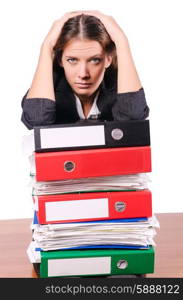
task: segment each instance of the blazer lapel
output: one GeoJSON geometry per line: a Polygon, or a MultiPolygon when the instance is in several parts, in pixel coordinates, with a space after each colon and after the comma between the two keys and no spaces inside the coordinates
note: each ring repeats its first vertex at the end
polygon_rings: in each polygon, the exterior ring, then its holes
{"type": "Polygon", "coordinates": [[[56,88],[55,92],[56,98],[56,121],[57,123],[64,122],[68,123],[77,121],[80,119],[77,111],[75,97],[72,90],[65,77],[66,76],[63,76],[60,81],[56,88]]]}

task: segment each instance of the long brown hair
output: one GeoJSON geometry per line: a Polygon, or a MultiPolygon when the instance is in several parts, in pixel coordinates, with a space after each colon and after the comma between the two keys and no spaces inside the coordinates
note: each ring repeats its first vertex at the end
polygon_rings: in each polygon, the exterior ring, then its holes
{"type": "Polygon", "coordinates": [[[53,49],[54,53],[54,57],[58,64],[61,62],[61,59],[64,48],[68,42],[72,39],[77,38],[98,41],[104,50],[106,54],[112,55],[112,62],[110,68],[117,69],[117,61],[116,48],[114,43],[111,39],[109,35],[101,21],[97,18],[91,15],[82,14],[75,17],[69,19],[64,25],[61,32],[59,37],[53,49]]]}

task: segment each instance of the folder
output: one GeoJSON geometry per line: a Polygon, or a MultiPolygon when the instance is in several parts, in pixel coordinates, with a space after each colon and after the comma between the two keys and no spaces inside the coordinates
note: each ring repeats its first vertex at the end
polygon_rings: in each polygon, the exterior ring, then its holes
{"type": "Polygon", "coordinates": [[[150,190],[144,190],[140,191],[133,191],[111,192],[105,192],[81,193],[50,195],[33,196],[35,207],[39,224],[47,224],[67,222],[74,222],[98,220],[116,219],[127,218],[150,217],[152,216],[152,199],[150,190]]]}
{"type": "MultiPolygon", "coordinates": [[[[130,274],[126,275],[104,275],[102,276],[101,274],[100,278],[145,278],[146,276],[146,274],[130,274]]],[[[40,276],[40,263],[33,263],[33,266],[36,273],[39,278],[40,276]]],[[[80,276],[74,276],[74,278],[80,278],[80,276]]]]}
{"type": "Polygon", "coordinates": [[[85,150],[65,151],[42,153],[34,153],[35,157],[36,181],[50,181],[68,179],[91,177],[102,176],[108,176],[141,173],[151,172],[151,150],[150,146],[145,146],[141,147],[130,147],[118,148],[96,149],[85,150]]]}
{"type": "MultiPolygon", "coordinates": [[[[100,278],[145,278],[146,276],[146,274],[129,274],[127,275],[108,275],[100,276],[100,278]]],[[[36,273],[39,279],[40,275],[40,263],[33,263],[33,266],[36,273]]],[[[80,278],[80,276],[74,276],[74,278],[80,278]]]]}
{"type": "Polygon", "coordinates": [[[98,148],[102,148],[140,146],[150,146],[149,120],[134,120],[132,121],[124,121],[120,122],[114,121],[104,121],[106,122],[98,121],[87,121],[79,122],[71,124],[64,124],[44,126],[34,126],[34,132],[35,152],[48,152],[64,150],[98,148]]]}
{"type": "MultiPolygon", "coordinates": [[[[89,276],[118,275],[137,274],[145,274],[154,272],[154,248],[150,246],[150,249],[140,250],[112,249],[103,249],[81,250],[53,251],[40,251],[40,258],[37,259],[36,264],[40,259],[40,277],[45,278],[49,277],[53,277],[82,276],[80,277],[89,276]]],[[[30,259],[30,254],[28,253],[30,259]]],[[[31,262],[35,263],[33,260],[31,262]]]]}

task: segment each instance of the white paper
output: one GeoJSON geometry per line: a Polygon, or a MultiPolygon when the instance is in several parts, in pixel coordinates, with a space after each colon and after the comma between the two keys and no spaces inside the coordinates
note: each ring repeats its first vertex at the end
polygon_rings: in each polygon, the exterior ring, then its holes
{"type": "Polygon", "coordinates": [[[124,245],[139,245],[145,247],[151,245],[156,246],[153,239],[156,234],[156,228],[159,228],[159,223],[156,217],[154,216],[145,220],[129,222],[119,222],[114,220],[111,222],[107,222],[103,221],[99,222],[84,222],[52,224],[42,225],[37,224],[33,225],[34,232],[33,235],[37,247],[42,249],[45,251],[50,250],[54,250],[63,249],[82,246],[97,245],[117,245],[115,244],[124,245]]]}
{"type": "Polygon", "coordinates": [[[40,263],[41,261],[41,256],[40,251],[35,251],[36,244],[35,242],[31,242],[28,247],[26,253],[27,251],[27,254],[31,263],[40,263]]]}
{"type": "Polygon", "coordinates": [[[74,192],[89,191],[101,191],[114,190],[118,191],[123,190],[140,190],[148,188],[148,184],[150,181],[148,174],[144,173],[136,173],[138,174],[122,175],[109,176],[99,177],[85,178],[69,180],[54,181],[46,182],[37,182],[33,176],[32,179],[33,195],[57,194],[70,193],[74,192]]]}

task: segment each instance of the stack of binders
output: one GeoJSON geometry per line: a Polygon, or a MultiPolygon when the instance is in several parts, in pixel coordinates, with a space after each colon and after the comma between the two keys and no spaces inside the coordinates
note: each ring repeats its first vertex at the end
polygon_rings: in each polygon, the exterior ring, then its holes
{"type": "Polygon", "coordinates": [[[153,238],[156,233],[155,228],[159,226],[158,221],[152,213],[152,201],[151,192],[148,188],[148,174],[151,170],[151,156],[149,120],[142,121],[108,122],[88,121],[71,124],[44,126],[34,127],[35,150],[31,158],[31,170],[33,190],[32,195],[35,213],[32,225],[32,240],[27,250],[28,255],[40,277],[77,277],[103,276],[107,277],[114,276],[145,276],[145,274],[154,272],[154,243],[153,238]]]}

